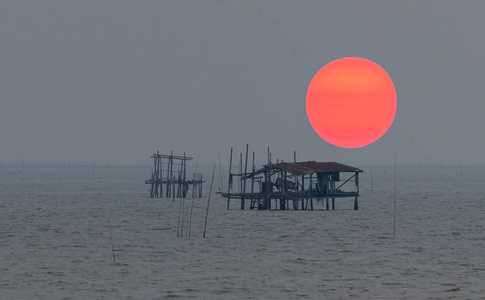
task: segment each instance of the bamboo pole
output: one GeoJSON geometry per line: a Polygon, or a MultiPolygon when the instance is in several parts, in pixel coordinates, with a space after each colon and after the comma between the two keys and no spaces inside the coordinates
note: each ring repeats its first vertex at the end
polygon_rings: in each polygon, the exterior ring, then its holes
{"type": "Polygon", "coordinates": [[[371,191],[373,191],[373,178],[372,165],[370,165],[370,170],[371,184],[371,191]]]}
{"type": "Polygon", "coordinates": [[[216,165],[215,163],[214,165],[211,182],[208,198],[208,201],[206,211],[205,223],[204,228],[203,236],[205,239],[206,233],[206,232],[208,217],[209,209],[210,199],[212,188],[214,176],[216,165]]]}
{"type": "Polygon", "coordinates": [[[227,210],[229,210],[230,196],[231,179],[231,175],[232,161],[233,148],[231,146],[230,156],[229,173],[228,184],[227,201],[227,210]]]}
{"type": "MultiPolygon", "coordinates": [[[[191,226],[192,216],[194,204],[194,194],[192,191],[192,200],[190,212],[189,219],[189,231],[188,235],[190,238],[191,234],[191,226]]],[[[195,184],[195,172],[193,175],[193,180],[195,184]]],[[[192,190],[193,192],[193,189],[192,190]]]]}
{"type": "MultiPolygon", "coordinates": [[[[254,184],[255,162],[255,152],[253,152],[252,159],[252,169],[251,186],[251,193],[253,196],[254,192],[254,184]]],[[[254,207],[254,198],[251,198],[251,209],[255,208],[254,207]]]]}
{"type": "Polygon", "coordinates": [[[271,161],[271,155],[269,145],[268,147],[267,154],[268,164],[267,171],[266,169],[265,176],[265,187],[266,197],[264,205],[264,209],[271,209],[270,191],[271,177],[270,179],[271,161]]]}
{"type": "Polygon", "coordinates": [[[221,164],[220,155],[218,151],[219,168],[220,177],[221,183],[221,191],[225,190],[224,189],[223,184],[223,177],[221,164]]]}
{"type": "Polygon", "coordinates": [[[397,166],[396,165],[396,147],[394,150],[394,204],[393,223],[393,235],[395,238],[396,234],[396,215],[397,211],[396,194],[396,182],[397,178],[396,173],[397,166]]]}
{"type": "Polygon", "coordinates": [[[184,201],[180,200],[179,205],[179,210],[177,226],[177,237],[181,237],[180,230],[180,228],[181,224],[180,226],[182,211],[183,202],[184,201]]]}
{"type": "Polygon", "coordinates": [[[186,156],[185,151],[183,155],[182,168],[182,182],[181,180],[182,197],[185,198],[186,196],[186,190],[185,186],[186,178],[186,156]]]}
{"type": "Polygon", "coordinates": [[[354,205],[354,210],[358,210],[358,204],[359,188],[359,173],[357,172],[355,172],[355,182],[357,189],[357,195],[355,196],[354,205]]]}
{"type": "Polygon", "coordinates": [[[244,175],[242,192],[241,203],[241,209],[244,210],[245,208],[245,199],[244,195],[246,192],[246,176],[247,172],[248,156],[248,147],[249,145],[247,143],[246,147],[245,162],[245,166],[244,175]]]}
{"type": "Polygon", "coordinates": [[[240,152],[240,157],[239,164],[238,168],[239,167],[240,180],[239,181],[239,193],[243,192],[242,191],[242,152],[240,152]]]}
{"type": "Polygon", "coordinates": [[[109,228],[111,243],[112,252],[113,262],[116,263],[115,256],[115,252],[113,242],[111,227],[110,220],[108,217],[109,228]]]}

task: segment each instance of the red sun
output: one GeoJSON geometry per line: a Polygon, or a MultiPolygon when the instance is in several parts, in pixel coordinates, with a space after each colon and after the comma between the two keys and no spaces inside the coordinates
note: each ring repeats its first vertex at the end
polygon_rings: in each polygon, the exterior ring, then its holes
{"type": "Polygon", "coordinates": [[[372,61],[355,57],[346,57],[331,62],[318,71],[311,81],[307,91],[306,102],[307,115],[312,126],[320,137],[333,145],[345,148],[356,148],[368,145],[382,137],[391,125],[395,116],[397,104],[396,93],[392,80],[384,69],[372,61]]]}

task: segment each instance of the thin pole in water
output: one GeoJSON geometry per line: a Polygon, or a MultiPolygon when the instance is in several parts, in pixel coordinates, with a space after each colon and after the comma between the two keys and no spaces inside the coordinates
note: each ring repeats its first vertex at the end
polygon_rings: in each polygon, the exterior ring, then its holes
{"type": "Polygon", "coordinates": [[[209,207],[210,201],[211,192],[213,184],[214,176],[216,165],[215,163],[214,166],[212,176],[210,188],[209,193],[207,206],[206,213],[204,229],[203,236],[205,239],[206,231],[206,230],[208,218],[209,207]]]}
{"type": "Polygon", "coordinates": [[[218,151],[219,168],[220,177],[221,183],[221,191],[225,190],[224,189],[223,184],[223,177],[221,164],[220,155],[218,151]]]}
{"type": "MultiPolygon", "coordinates": [[[[192,193],[192,201],[190,210],[189,219],[189,231],[188,235],[190,238],[191,234],[191,223],[193,210],[194,204],[194,193],[192,193]]],[[[193,176],[193,180],[195,183],[195,179],[196,175],[194,172],[193,176]]]]}
{"type": "Polygon", "coordinates": [[[193,175],[193,181],[194,183],[192,195],[192,201],[190,210],[189,221],[189,238],[191,235],[191,224],[192,216],[194,205],[194,201],[195,193],[194,195],[195,181],[199,179],[198,178],[197,172],[199,157],[200,159],[200,153],[198,157],[193,175]]]}
{"type": "Polygon", "coordinates": [[[113,262],[116,263],[115,260],[115,253],[113,243],[112,233],[111,228],[110,220],[108,217],[109,229],[111,241],[112,252],[113,262]]]}
{"type": "Polygon", "coordinates": [[[396,234],[396,214],[397,210],[396,197],[396,179],[397,181],[396,171],[397,167],[396,166],[396,149],[395,147],[394,156],[394,203],[393,224],[394,222],[393,231],[393,235],[395,238],[396,234]]]}
{"type": "Polygon", "coordinates": [[[183,202],[181,198],[180,200],[179,205],[179,210],[177,226],[177,237],[181,237],[183,235],[180,232],[180,226],[182,211],[183,202]]]}
{"type": "Polygon", "coordinates": [[[371,186],[371,191],[373,191],[373,178],[372,165],[370,165],[370,172],[371,186]]]}

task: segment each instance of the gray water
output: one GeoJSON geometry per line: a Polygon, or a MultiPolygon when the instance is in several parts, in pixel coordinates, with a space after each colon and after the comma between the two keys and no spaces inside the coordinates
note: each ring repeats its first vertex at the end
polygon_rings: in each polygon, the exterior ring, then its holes
{"type": "MultiPolygon", "coordinates": [[[[336,211],[326,211],[320,202],[314,211],[275,211],[239,210],[236,201],[227,211],[225,199],[212,194],[206,238],[202,238],[207,200],[208,182],[203,199],[195,199],[188,237],[188,214],[179,214],[181,203],[180,199],[149,198],[144,179],[148,178],[150,170],[133,168],[104,170],[92,174],[90,170],[27,168],[23,170],[3,167],[0,173],[0,299],[334,299],[485,299],[484,221],[485,169],[397,169],[397,190],[396,237],[393,236],[394,184],[393,170],[373,169],[372,191],[368,171],[364,174],[361,184],[360,210],[354,212],[352,199],[337,200],[336,211]],[[116,264],[113,260],[109,222],[111,227],[116,264]]],[[[183,212],[188,212],[192,204],[191,198],[185,200],[183,212]]]]}

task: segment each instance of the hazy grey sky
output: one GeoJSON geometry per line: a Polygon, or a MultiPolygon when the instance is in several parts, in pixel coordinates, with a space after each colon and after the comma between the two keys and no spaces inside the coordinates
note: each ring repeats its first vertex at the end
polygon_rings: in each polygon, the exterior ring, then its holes
{"type": "Polygon", "coordinates": [[[396,146],[398,162],[465,164],[474,163],[485,164],[485,32],[485,1],[137,1],[59,0],[33,1],[0,1],[0,161],[107,161],[128,164],[150,163],[149,155],[157,150],[200,157],[202,163],[216,163],[218,151],[226,162],[231,146],[242,152],[247,142],[262,160],[269,145],[274,156],[290,160],[295,149],[300,160],[338,161],[363,167],[373,164],[392,163],[396,146]],[[311,127],[306,115],[305,100],[307,87],[315,73],[328,62],[345,56],[356,56],[373,60],[386,69],[396,87],[398,102],[396,118],[390,129],[379,141],[361,149],[341,149],[321,140],[311,127]]]}

